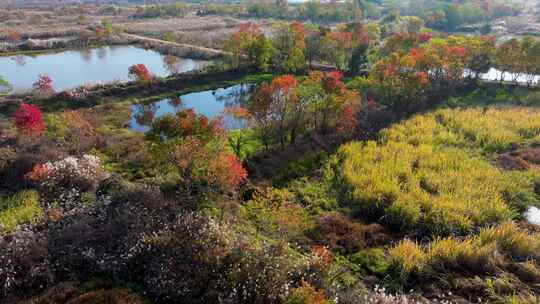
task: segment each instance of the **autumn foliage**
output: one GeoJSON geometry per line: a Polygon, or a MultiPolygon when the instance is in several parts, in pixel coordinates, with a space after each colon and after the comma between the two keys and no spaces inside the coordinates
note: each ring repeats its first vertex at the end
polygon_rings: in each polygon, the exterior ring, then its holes
{"type": "Polygon", "coordinates": [[[19,134],[24,136],[33,137],[40,137],[45,129],[45,125],[43,121],[41,111],[37,107],[23,102],[18,109],[14,112],[13,117],[15,126],[19,134]]]}
{"type": "Polygon", "coordinates": [[[193,109],[186,109],[179,111],[174,115],[165,115],[154,120],[151,131],[146,135],[150,138],[161,141],[193,136],[205,143],[214,138],[222,135],[224,131],[222,118],[220,117],[210,120],[206,116],[197,114],[193,109]]]}
{"type": "Polygon", "coordinates": [[[234,155],[227,152],[220,152],[217,157],[212,159],[209,163],[209,170],[210,180],[224,188],[224,189],[235,190],[238,186],[247,181],[247,171],[243,167],[241,163],[238,158],[234,155]]]}
{"type": "Polygon", "coordinates": [[[38,79],[33,85],[34,90],[41,94],[50,94],[54,93],[53,82],[51,78],[46,74],[42,74],[38,76],[38,79]]]}
{"type": "Polygon", "coordinates": [[[218,117],[210,120],[205,116],[197,113],[192,109],[184,109],[179,111],[174,115],[170,114],[156,118],[152,124],[152,128],[147,134],[147,138],[155,142],[154,148],[157,157],[162,163],[166,172],[172,171],[178,178],[178,183],[187,189],[191,189],[204,186],[223,191],[234,191],[247,180],[247,172],[243,167],[239,159],[233,154],[227,150],[227,140],[226,131],[223,125],[223,117],[218,117]]]}
{"type": "Polygon", "coordinates": [[[263,144],[267,147],[276,142],[284,147],[286,143],[294,144],[299,137],[310,132],[317,132],[321,134],[330,134],[329,130],[335,130],[334,134],[344,137],[354,136],[358,120],[357,113],[360,102],[360,97],[358,93],[347,89],[342,80],[342,73],[338,71],[323,72],[312,72],[307,79],[300,82],[293,75],[285,75],[274,78],[271,83],[263,83],[252,96],[248,107],[257,133],[263,144]]]}
{"type": "Polygon", "coordinates": [[[144,64],[137,64],[130,66],[128,72],[128,76],[132,79],[141,83],[146,83],[152,81],[154,77],[152,74],[144,64]]]}
{"type": "Polygon", "coordinates": [[[232,53],[233,65],[238,66],[243,62],[246,61],[251,65],[262,69],[266,69],[270,62],[272,56],[273,50],[270,40],[266,38],[260,27],[257,24],[250,22],[239,25],[238,29],[226,43],[225,45],[225,49],[232,53]]]}
{"type": "Polygon", "coordinates": [[[7,35],[6,36],[6,40],[9,42],[13,43],[17,43],[21,41],[22,40],[22,36],[20,32],[14,31],[8,31],[7,35]]]}

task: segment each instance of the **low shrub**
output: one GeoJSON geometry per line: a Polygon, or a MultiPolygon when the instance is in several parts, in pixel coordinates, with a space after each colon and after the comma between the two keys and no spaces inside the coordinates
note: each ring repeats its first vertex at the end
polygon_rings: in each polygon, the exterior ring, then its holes
{"type": "Polygon", "coordinates": [[[274,186],[280,186],[284,185],[289,181],[300,178],[309,176],[321,166],[327,159],[327,154],[324,152],[320,152],[316,153],[315,152],[311,153],[308,153],[302,157],[298,160],[291,162],[284,168],[279,171],[273,179],[274,186]]]}
{"type": "Polygon", "coordinates": [[[28,181],[26,176],[33,168],[36,163],[40,163],[44,161],[43,155],[39,155],[31,152],[23,151],[18,151],[13,159],[6,159],[6,164],[3,171],[0,172],[0,186],[6,189],[10,189],[16,191],[24,189],[28,185],[28,181]]]}
{"type": "Polygon", "coordinates": [[[79,304],[142,304],[147,303],[147,301],[132,291],[126,288],[116,288],[108,285],[103,286],[99,284],[90,289],[88,288],[88,284],[84,284],[81,286],[78,282],[66,281],[45,290],[42,294],[23,301],[17,302],[19,304],[62,304],[66,303],[79,304]]]}
{"type": "Polygon", "coordinates": [[[324,181],[311,181],[307,178],[302,178],[291,181],[287,188],[290,191],[295,194],[296,200],[298,202],[307,209],[316,214],[325,211],[335,210],[338,206],[336,196],[331,194],[330,186],[324,181]]]}
{"type": "Polygon", "coordinates": [[[329,248],[342,254],[351,254],[366,247],[366,226],[360,223],[355,222],[338,213],[331,213],[320,216],[318,219],[317,223],[313,230],[309,233],[316,242],[329,246],[329,248]]]}
{"type": "Polygon", "coordinates": [[[251,245],[242,241],[237,234],[226,224],[199,214],[186,214],[169,230],[151,241],[152,249],[142,257],[145,265],[145,274],[144,284],[149,291],[163,299],[173,302],[180,301],[190,303],[213,303],[225,298],[234,303],[246,303],[275,302],[286,294],[292,283],[293,275],[299,271],[301,264],[289,251],[283,243],[273,245],[255,244],[251,245]]]}
{"type": "Polygon", "coordinates": [[[259,231],[266,235],[281,238],[285,238],[291,241],[306,243],[306,233],[311,230],[314,224],[307,211],[298,204],[294,202],[294,195],[286,190],[279,190],[275,189],[262,194],[257,194],[249,201],[245,205],[243,209],[245,218],[249,220],[254,226],[259,231]]]}
{"type": "Polygon", "coordinates": [[[303,282],[302,286],[296,288],[291,291],[288,296],[283,303],[288,304],[326,304],[330,302],[326,299],[324,291],[316,289],[307,283],[303,282]]]}
{"type": "Polygon", "coordinates": [[[108,176],[103,170],[101,165],[101,161],[99,157],[91,155],[84,155],[80,158],[74,157],[70,157],[54,162],[48,162],[44,164],[39,164],[35,165],[32,171],[28,174],[28,178],[33,181],[39,183],[42,187],[53,190],[59,188],[75,188],[84,191],[97,188],[98,184],[108,176]]]}
{"type": "Polygon", "coordinates": [[[24,224],[33,224],[43,217],[43,210],[40,205],[39,200],[39,196],[36,191],[28,190],[19,192],[9,197],[0,200],[0,231],[4,232],[11,232],[18,226],[24,224]]]}
{"type": "Polygon", "coordinates": [[[376,275],[382,277],[386,274],[390,265],[388,261],[384,250],[380,248],[372,248],[370,249],[362,250],[356,253],[350,257],[350,261],[362,267],[363,270],[370,274],[376,275]]]}
{"type": "Polygon", "coordinates": [[[95,128],[88,118],[86,113],[81,111],[66,111],[58,114],[54,113],[48,114],[45,116],[46,134],[49,139],[63,146],[72,154],[79,155],[81,152],[88,151],[99,146],[101,139],[95,128]]]}
{"type": "Polygon", "coordinates": [[[0,150],[0,176],[2,176],[4,172],[9,166],[12,161],[16,158],[17,154],[17,153],[14,148],[8,147],[1,147],[0,150]]]}
{"type": "Polygon", "coordinates": [[[38,291],[47,286],[53,276],[51,270],[47,247],[47,241],[42,234],[37,233],[27,230],[14,231],[9,237],[0,238],[0,289],[4,300],[4,294],[7,298],[19,296],[28,296],[28,290],[38,291]]]}

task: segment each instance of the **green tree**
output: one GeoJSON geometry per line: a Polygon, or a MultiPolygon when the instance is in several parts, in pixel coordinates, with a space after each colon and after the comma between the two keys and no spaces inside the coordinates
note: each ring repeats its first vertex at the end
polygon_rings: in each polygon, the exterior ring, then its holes
{"type": "Polygon", "coordinates": [[[101,22],[101,24],[104,30],[106,35],[109,35],[113,33],[114,31],[114,29],[111,21],[107,19],[102,19],[101,22]]]}
{"type": "Polygon", "coordinates": [[[282,24],[277,28],[277,32],[273,40],[273,45],[276,50],[274,58],[274,66],[281,71],[288,73],[293,73],[302,70],[306,67],[306,61],[305,52],[306,48],[305,35],[305,29],[303,24],[296,22],[289,24],[282,24]]]}
{"type": "Polygon", "coordinates": [[[459,11],[455,5],[447,5],[444,10],[446,19],[445,30],[450,31],[454,31],[461,25],[462,21],[462,19],[459,11]]]}
{"type": "Polygon", "coordinates": [[[225,49],[232,53],[232,57],[233,65],[238,67],[242,62],[247,61],[251,66],[256,67],[262,70],[266,70],[272,58],[274,51],[271,41],[264,35],[259,26],[253,23],[247,23],[240,25],[239,29],[238,29],[225,44],[225,49]]]}
{"type": "Polygon", "coordinates": [[[495,60],[495,66],[500,72],[500,81],[502,82],[505,78],[505,74],[508,72],[513,73],[517,73],[521,64],[522,60],[522,55],[520,43],[518,39],[514,38],[506,41],[499,46],[495,52],[494,58],[495,60]]]}
{"type": "Polygon", "coordinates": [[[10,92],[12,89],[12,85],[0,75],[0,95],[6,94],[10,92]]]}

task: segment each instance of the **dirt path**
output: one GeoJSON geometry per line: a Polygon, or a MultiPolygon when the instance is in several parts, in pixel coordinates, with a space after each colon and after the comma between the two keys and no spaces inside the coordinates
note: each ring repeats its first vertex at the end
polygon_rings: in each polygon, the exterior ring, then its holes
{"type": "Polygon", "coordinates": [[[195,53],[200,54],[204,54],[205,57],[213,58],[217,58],[230,55],[232,54],[221,50],[208,48],[194,45],[172,42],[159,39],[132,34],[124,33],[123,35],[127,38],[137,42],[155,44],[167,47],[168,46],[172,48],[178,49],[182,52],[193,54],[195,53]]]}

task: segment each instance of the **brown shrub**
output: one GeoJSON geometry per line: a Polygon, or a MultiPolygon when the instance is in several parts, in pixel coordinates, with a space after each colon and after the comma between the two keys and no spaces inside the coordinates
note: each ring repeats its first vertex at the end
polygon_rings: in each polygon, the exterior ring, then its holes
{"type": "Polygon", "coordinates": [[[110,290],[102,290],[92,291],[79,296],[68,303],[72,304],[142,304],[145,302],[140,297],[134,294],[130,291],[126,289],[114,289],[110,290]]]}
{"type": "Polygon", "coordinates": [[[523,159],[531,163],[538,164],[536,165],[540,164],[540,147],[530,147],[532,148],[527,148],[522,150],[520,154],[523,159]]]}
{"type": "Polygon", "coordinates": [[[86,292],[82,292],[79,282],[71,281],[67,281],[61,283],[46,290],[40,295],[27,300],[18,302],[18,304],[63,304],[67,303],[74,304],[141,304],[145,303],[142,298],[127,289],[120,288],[108,289],[99,289],[86,292]]]}
{"type": "Polygon", "coordinates": [[[67,303],[70,299],[79,294],[79,286],[78,282],[67,281],[59,284],[50,288],[45,291],[40,295],[32,298],[28,300],[19,302],[18,304],[60,304],[67,303]]]}
{"type": "Polygon", "coordinates": [[[518,156],[514,156],[510,154],[503,154],[499,156],[498,157],[496,161],[496,162],[498,166],[506,170],[528,170],[530,167],[529,163],[522,158],[518,156]]]}
{"type": "Polygon", "coordinates": [[[349,254],[354,253],[363,248],[381,245],[388,241],[389,237],[384,228],[378,224],[371,224],[367,225],[352,221],[341,214],[335,213],[330,213],[319,218],[316,227],[311,231],[312,236],[316,241],[344,254],[349,254]]]}

